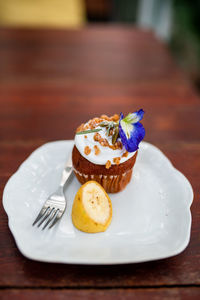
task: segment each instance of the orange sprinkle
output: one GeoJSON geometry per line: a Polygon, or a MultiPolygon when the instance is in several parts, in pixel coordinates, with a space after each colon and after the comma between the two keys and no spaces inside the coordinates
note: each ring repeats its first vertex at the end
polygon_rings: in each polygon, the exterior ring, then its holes
{"type": "Polygon", "coordinates": [[[85,135],[84,138],[87,138],[87,135],[85,135]]]}
{"type": "Polygon", "coordinates": [[[84,131],[84,125],[86,124],[83,123],[77,128],[76,132],[79,132],[84,131]]]}
{"type": "Polygon", "coordinates": [[[89,155],[91,151],[90,147],[88,146],[87,145],[84,149],[84,153],[87,155],[89,155]]]}
{"type": "Polygon", "coordinates": [[[96,145],[94,146],[95,154],[95,155],[99,155],[100,151],[99,147],[96,145]]]}
{"type": "Polygon", "coordinates": [[[94,141],[99,141],[101,139],[101,135],[97,132],[96,134],[95,132],[93,139],[94,137],[94,141]]]}
{"type": "Polygon", "coordinates": [[[123,146],[121,142],[119,141],[118,141],[113,145],[108,145],[108,147],[114,150],[121,149],[123,148],[123,146]]]}
{"type": "Polygon", "coordinates": [[[121,156],[123,157],[127,157],[128,155],[128,151],[127,151],[121,156]]]}
{"type": "Polygon", "coordinates": [[[94,118],[90,120],[89,119],[88,124],[90,129],[93,129],[97,127],[97,125],[103,121],[103,119],[99,118],[94,118]]]}
{"type": "Polygon", "coordinates": [[[115,157],[117,158],[113,158],[113,162],[117,165],[121,164],[120,163],[120,159],[122,158],[118,157],[115,157]]]}
{"type": "Polygon", "coordinates": [[[109,121],[111,119],[106,115],[101,115],[101,119],[109,121]]]}
{"type": "Polygon", "coordinates": [[[103,138],[99,140],[99,142],[102,146],[107,147],[105,146],[109,146],[109,144],[107,140],[108,139],[103,139],[103,138]]]}
{"type": "Polygon", "coordinates": [[[119,115],[117,114],[115,114],[111,117],[112,121],[117,122],[119,119],[119,115]]]}
{"type": "Polygon", "coordinates": [[[111,167],[111,163],[109,159],[106,163],[105,167],[107,168],[105,169],[109,169],[111,167]]]}

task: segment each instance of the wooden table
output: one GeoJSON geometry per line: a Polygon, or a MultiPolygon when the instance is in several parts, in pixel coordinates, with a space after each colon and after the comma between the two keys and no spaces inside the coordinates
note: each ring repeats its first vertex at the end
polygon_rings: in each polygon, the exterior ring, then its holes
{"type": "Polygon", "coordinates": [[[75,31],[71,30],[22,30],[0,29],[0,190],[1,194],[7,180],[32,151],[45,142],[64,139],[73,139],[74,129],[82,122],[98,114],[106,113],[111,114],[122,111],[126,113],[142,107],[146,112],[144,122],[146,129],[146,140],[158,146],[169,158],[177,169],[185,174],[192,184],[195,196],[192,208],[193,218],[191,240],[186,250],[178,256],[158,261],[139,264],[108,266],[86,266],[42,263],[29,260],[21,255],[8,228],[6,215],[1,204],[0,209],[0,298],[5,299],[12,297],[16,299],[43,299],[47,296],[53,299],[77,299],[81,297],[88,299],[100,298],[107,299],[141,299],[148,298],[165,299],[169,297],[176,299],[200,299],[200,204],[199,200],[200,166],[200,101],[195,90],[173,61],[166,46],[160,42],[149,32],[145,32],[130,28],[112,27],[94,27],[75,31]]]}

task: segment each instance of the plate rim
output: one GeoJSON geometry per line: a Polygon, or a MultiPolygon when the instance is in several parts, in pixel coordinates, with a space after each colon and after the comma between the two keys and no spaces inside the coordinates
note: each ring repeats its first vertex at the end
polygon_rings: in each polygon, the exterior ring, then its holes
{"type": "Polygon", "coordinates": [[[184,174],[177,169],[175,167],[165,154],[156,146],[148,142],[144,141],[140,142],[145,145],[149,146],[159,153],[165,160],[172,171],[178,175],[187,187],[188,193],[187,205],[188,225],[185,239],[183,244],[178,248],[173,251],[168,255],[160,255],[155,258],[146,258],[138,260],[122,258],[110,261],[96,260],[85,261],[85,259],[70,259],[66,260],[42,258],[43,259],[38,259],[31,255],[26,253],[20,243],[15,233],[15,229],[11,221],[11,215],[9,215],[9,208],[6,202],[6,194],[9,187],[10,183],[18,174],[22,168],[32,156],[43,148],[51,144],[53,144],[65,142],[74,144],[74,140],[57,140],[55,141],[51,141],[44,144],[40,146],[30,153],[28,157],[24,160],[13,174],[9,178],[4,187],[3,193],[2,200],[3,207],[7,215],[8,219],[8,226],[10,230],[15,241],[16,245],[19,250],[25,257],[34,261],[49,263],[76,264],[74,265],[110,265],[131,264],[147,262],[151,261],[160,260],[172,257],[177,255],[184,251],[188,245],[190,241],[192,220],[191,207],[194,197],[194,193],[191,184],[184,174]]]}

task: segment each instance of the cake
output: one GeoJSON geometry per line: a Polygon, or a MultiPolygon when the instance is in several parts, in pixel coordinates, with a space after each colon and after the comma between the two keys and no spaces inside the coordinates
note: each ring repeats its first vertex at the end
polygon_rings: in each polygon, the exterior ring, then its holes
{"type": "Polygon", "coordinates": [[[125,118],[121,112],[120,116],[116,114],[110,117],[103,115],[92,119],[87,122],[82,124],[77,128],[75,138],[75,144],[73,148],[72,155],[73,168],[78,181],[82,184],[88,181],[93,180],[97,182],[109,193],[115,193],[124,189],[131,179],[133,167],[137,157],[139,145],[145,134],[144,126],[139,122],[143,117],[144,112],[141,108],[140,110],[128,115],[125,118]]]}

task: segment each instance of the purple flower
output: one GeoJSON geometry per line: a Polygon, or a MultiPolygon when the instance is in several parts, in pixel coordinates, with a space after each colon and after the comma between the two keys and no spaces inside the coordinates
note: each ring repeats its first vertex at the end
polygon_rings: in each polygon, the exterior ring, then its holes
{"type": "Polygon", "coordinates": [[[121,138],[122,143],[127,151],[129,152],[133,152],[137,150],[139,144],[143,139],[145,135],[145,130],[143,126],[139,121],[143,119],[144,111],[141,109],[133,113],[129,113],[124,119],[124,117],[122,113],[120,114],[119,127],[119,134],[121,138]]]}

